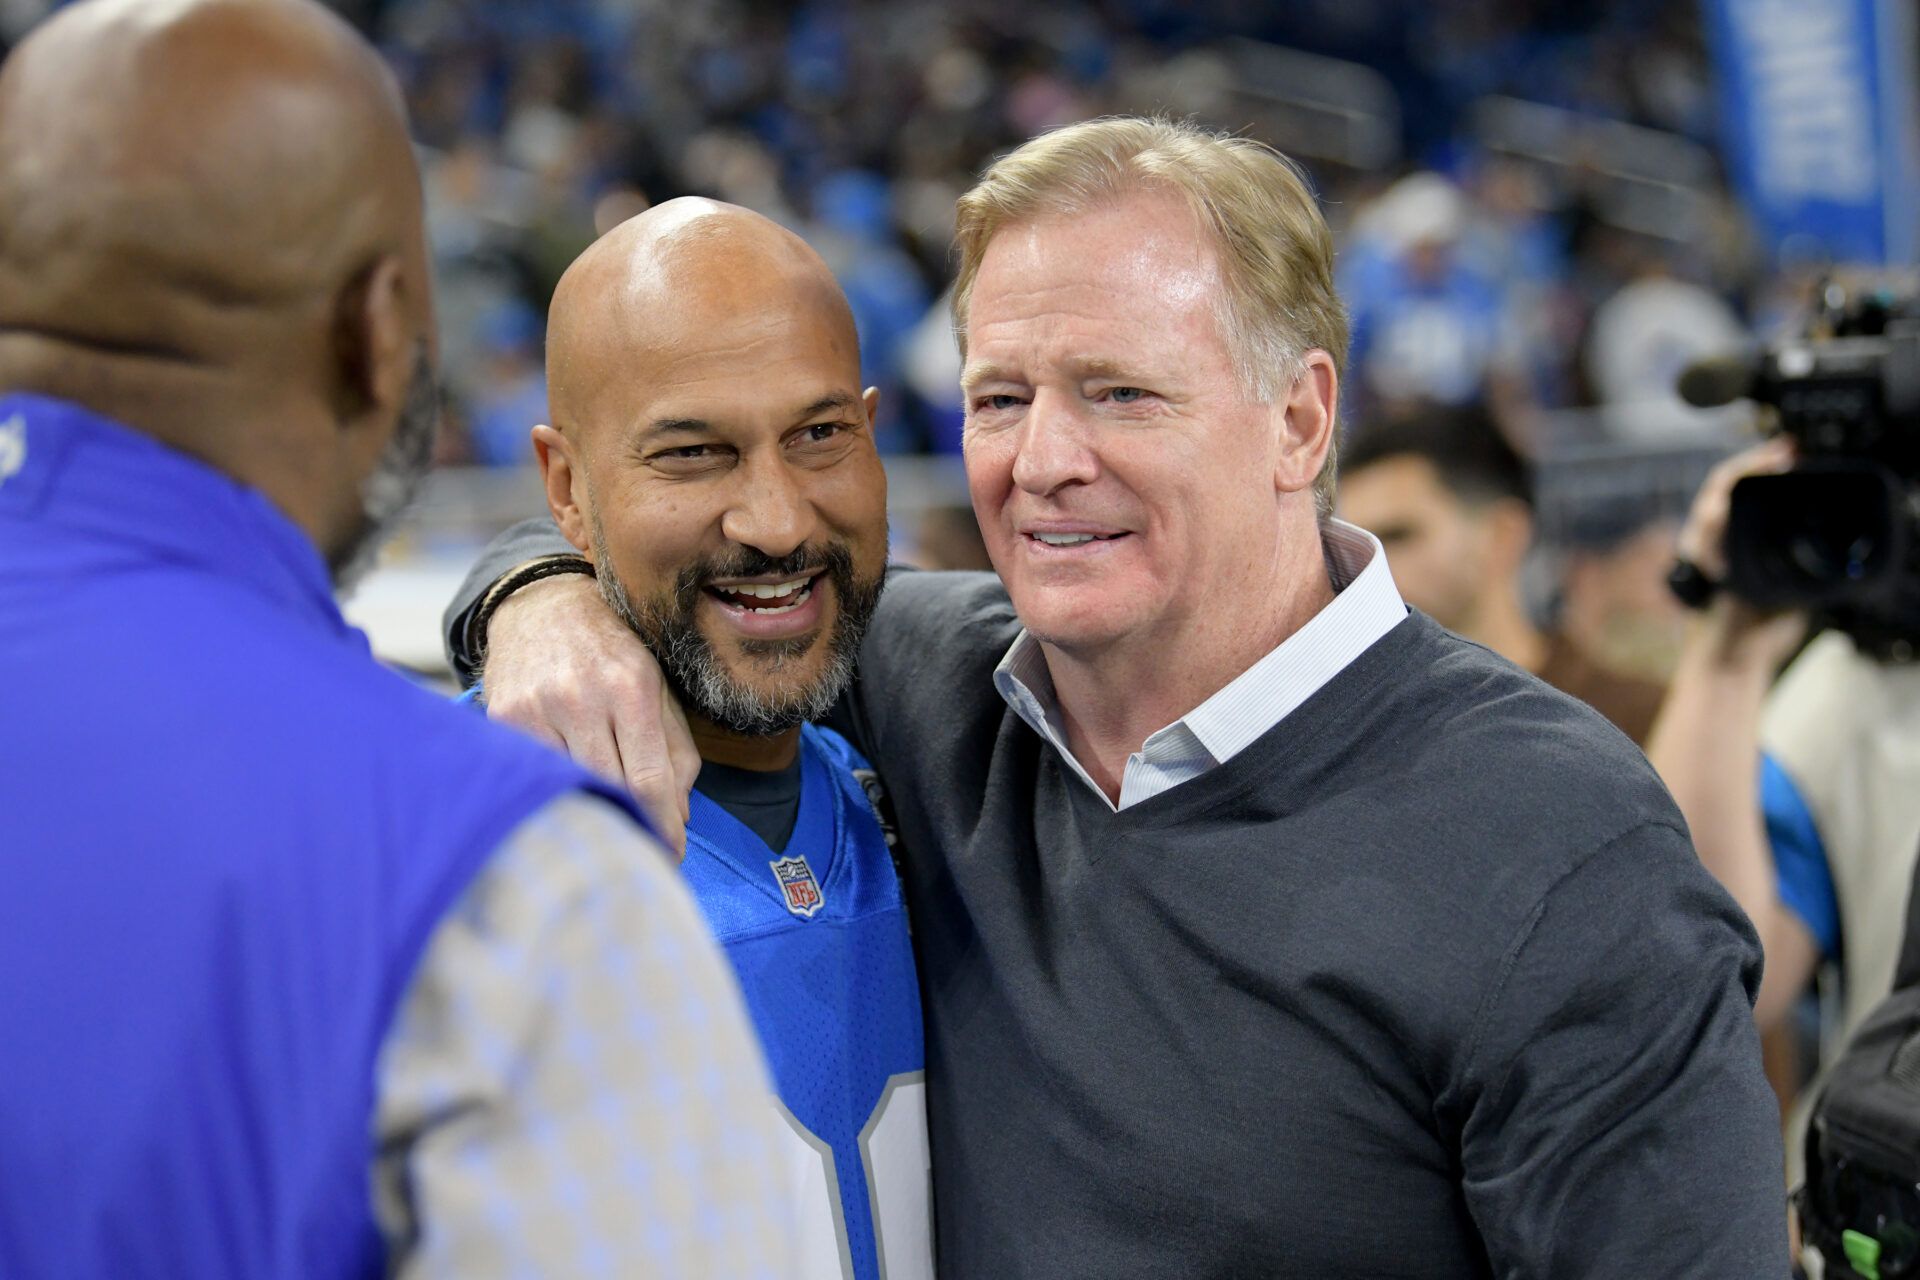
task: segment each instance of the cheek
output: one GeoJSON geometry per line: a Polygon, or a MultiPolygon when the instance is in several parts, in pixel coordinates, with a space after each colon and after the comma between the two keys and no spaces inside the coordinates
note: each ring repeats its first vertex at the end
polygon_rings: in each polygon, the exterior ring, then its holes
{"type": "Polygon", "coordinates": [[[965,438],[963,456],[970,499],[983,532],[991,539],[997,532],[997,515],[1012,490],[1012,452],[1010,435],[976,436],[970,435],[965,438]]]}
{"type": "Polygon", "coordinates": [[[716,518],[699,506],[681,501],[644,501],[636,494],[615,495],[614,503],[600,513],[607,551],[622,584],[634,597],[654,595],[673,586],[682,567],[700,557],[703,549],[703,533],[716,518]]]}
{"type": "Polygon", "coordinates": [[[852,461],[819,474],[807,498],[828,528],[851,548],[857,568],[866,573],[875,559],[884,566],[887,549],[887,484],[883,467],[876,454],[869,460],[852,461]]]}

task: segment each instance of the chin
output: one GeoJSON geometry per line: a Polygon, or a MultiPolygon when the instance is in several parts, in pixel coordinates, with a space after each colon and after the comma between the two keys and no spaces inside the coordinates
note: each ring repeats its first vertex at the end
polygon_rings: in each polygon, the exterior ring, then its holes
{"type": "Polygon", "coordinates": [[[1102,607],[1097,603],[1090,607],[1076,606],[1075,593],[1037,591],[1030,605],[1017,594],[1012,597],[1016,613],[1029,633],[1042,642],[1069,652],[1097,649],[1123,639],[1144,622],[1129,610],[1102,607]]]}
{"type": "Polygon", "coordinates": [[[761,640],[732,637],[724,644],[714,646],[729,677],[747,687],[758,688],[762,682],[773,687],[770,692],[799,680],[811,678],[824,666],[828,631],[821,629],[804,635],[774,640],[761,640]]]}

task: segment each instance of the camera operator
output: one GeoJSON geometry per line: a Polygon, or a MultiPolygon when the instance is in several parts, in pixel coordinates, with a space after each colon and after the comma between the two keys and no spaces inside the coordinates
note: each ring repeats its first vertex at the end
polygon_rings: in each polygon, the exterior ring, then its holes
{"type": "MultiPolygon", "coordinates": [[[[1825,964],[1834,965],[1843,983],[1836,1024],[1823,1035],[1822,1063],[1889,990],[1904,937],[1904,908],[1920,842],[1920,667],[1909,660],[1919,631],[1911,617],[1914,468],[1905,456],[1920,433],[1909,399],[1914,344],[1893,327],[1865,339],[1841,338],[1769,356],[1739,394],[1779,405],[1783,434],[1716,467],[1698,494],[1680,540],[1676,590],[1698,609],[1647,751],[1687,818],[1701,859],[1748,913],[1763,943],[1766,967],[1755,1010],[1763,1034],[1779,1026],[1825,964]],[[1811,623],[1816,638],[1794,656],[1811,623]],[[1893,496],[1877,504],[1875,484],[1893,496]]],[[[1805,1106],[1797,1108],[1787,1149],[1797,1165],[1805,1106]]]]}

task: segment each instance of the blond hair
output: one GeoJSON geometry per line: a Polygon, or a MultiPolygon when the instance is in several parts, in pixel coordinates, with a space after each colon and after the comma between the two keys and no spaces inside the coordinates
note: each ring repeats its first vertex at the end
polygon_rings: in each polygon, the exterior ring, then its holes
{"type": "MultiPolygon", "coordinates": [[[[970,295],[988,244],[1006,226],[1048,214],[1076,212],[1139,190],[1163,189],[1183,197],[1214,242],[1226,288],[1217,308],[1222,334],[1249,397],[1267,403],[1284,394],[1301,372],[1303,355],[1314,348],[1328,352],[1338,369],[1344,366],[1348,339],[1347,316],[1333,284],[1333,241],[1308,183],[1294,162],[1262,143],[1159,117],[1109,117],[1078,123],[1041,135],[997,161],[957,203],[956,244],[959,260],[953,299],[954,330],[964,356],[970,295]]],[[[1319,510],[1331,512],[1337,451],[1332,442],[1314,487],[1319,510]]]]}

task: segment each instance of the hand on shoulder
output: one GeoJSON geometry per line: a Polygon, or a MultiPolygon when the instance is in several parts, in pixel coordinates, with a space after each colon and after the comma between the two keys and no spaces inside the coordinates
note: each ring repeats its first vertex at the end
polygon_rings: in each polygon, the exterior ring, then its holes
{"type": "Polygon", "coordinates": [[[667,687],[657,662],[638,637],[606,607],[593,580],[569,574],[532,583],[502,603],[489,621],[484,675],[489,716],[523,730],[609,780],[625,786],[655,820],[664,841],[683,854],[689,794],[701,766],[683,711],[667,687]]]}

